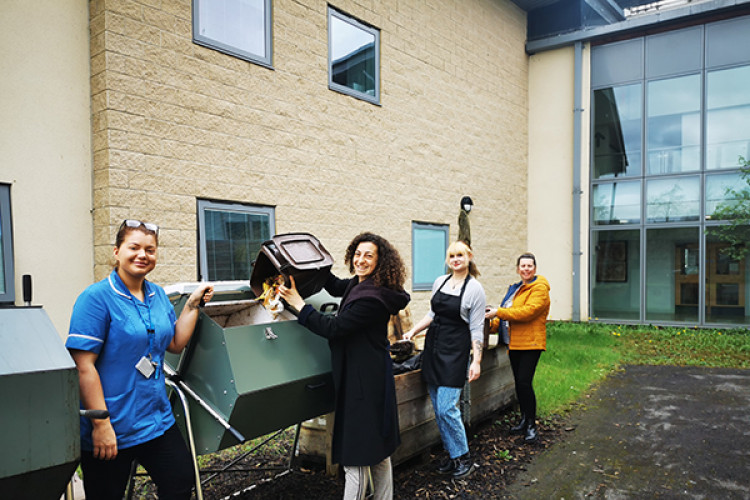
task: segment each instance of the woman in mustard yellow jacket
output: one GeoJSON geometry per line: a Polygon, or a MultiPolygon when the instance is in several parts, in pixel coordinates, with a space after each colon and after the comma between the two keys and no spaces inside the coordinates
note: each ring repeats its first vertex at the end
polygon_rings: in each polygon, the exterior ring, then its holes
{"type": "Polygon", "coordinates": [[[487,318],[498,318],[505,323],[505,328],[509,333],[509,356],[514,377],[517,398],[519,402],[522,417],[520,423],[510,429],[512,433],[525,435],[525,442],[535,442],[538,437],[535,421],[536,413],[536,399],[532,384],[537,364],[541,354],[546,348],[546,322],[550,307],[549,284],[544,277],[536,274],[536,259],[532,253],[525,253],[517,259],[517,271],[522,280],[510,286],[500,308],[486,313],[487,318]]]}

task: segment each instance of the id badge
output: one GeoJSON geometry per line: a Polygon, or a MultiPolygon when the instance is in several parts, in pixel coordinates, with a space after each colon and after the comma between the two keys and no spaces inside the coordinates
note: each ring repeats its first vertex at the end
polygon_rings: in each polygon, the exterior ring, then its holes
{"type": "Polygon", "coordinates": [[[155,372],[155,368],[152,362],[144,355],[138,362],[135,366],[136,368],[144,377],[149,378],[155,372]]]}

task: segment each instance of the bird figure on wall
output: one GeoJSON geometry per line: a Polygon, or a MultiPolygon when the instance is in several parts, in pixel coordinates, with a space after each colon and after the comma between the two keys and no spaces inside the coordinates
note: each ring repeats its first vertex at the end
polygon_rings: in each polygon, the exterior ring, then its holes
{"type": "Polygon", "coordinates": [[[470,223],[468,215],[473,206],[473,201],[469,196],[465,196],[461,199],[460,210],[458,218],[458,241],[464,241],[471,248],[471,238],[470,223]]]}

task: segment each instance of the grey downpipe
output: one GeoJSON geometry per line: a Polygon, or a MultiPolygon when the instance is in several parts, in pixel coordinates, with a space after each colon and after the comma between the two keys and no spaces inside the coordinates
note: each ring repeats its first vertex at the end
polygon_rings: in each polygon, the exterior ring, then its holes
{"type": "Polygon", "coordinates": [[[574,47],[574,133],[573,170],[573,200],[572,257],[572,305],[571,320],[577,322],[581,320],[580,311],[581,267],[580,263],[582,254],[580,233],[581,227],[581,203],[583,191],[581,185],[581,165],[582,159],[581,150],[582,128],[582,82],[583,42],[577,41],[574,47]]]}

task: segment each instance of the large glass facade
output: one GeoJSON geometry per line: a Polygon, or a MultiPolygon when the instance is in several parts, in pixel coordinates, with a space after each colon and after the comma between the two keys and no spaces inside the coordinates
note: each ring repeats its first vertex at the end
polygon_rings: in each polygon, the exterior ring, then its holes
{"type": "Polygon", "coordinates": [[[750,263],[745,248],[750,249],[750,226],[739,225],[750,218],[750,174],[742,170],[750,154],[750,44],[746,43],[750,32],[750,16],[592,47],[592,90],[590,222],[590,316],[603,321],[701,325],[750,325],[750,263]]]}

